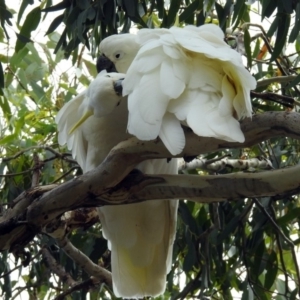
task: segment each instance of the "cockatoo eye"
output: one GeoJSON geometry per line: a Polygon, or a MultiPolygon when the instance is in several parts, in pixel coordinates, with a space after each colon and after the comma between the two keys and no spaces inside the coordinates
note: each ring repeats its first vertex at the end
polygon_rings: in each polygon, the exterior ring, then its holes
{"type": "Polygon", "coordinates": [[[121,59],[123,57],[123,53],[121,52],[119,52],[114,55],[116,59],[121,59]]]}

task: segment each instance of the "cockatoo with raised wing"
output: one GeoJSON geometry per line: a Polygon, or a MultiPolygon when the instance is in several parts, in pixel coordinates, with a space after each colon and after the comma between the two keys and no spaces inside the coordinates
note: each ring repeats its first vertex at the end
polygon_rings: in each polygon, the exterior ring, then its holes
{"type": "MultiPolygon", "coordinates": [[[[104,70],[126,73],[122,86],[124,95],[128,95],[128,105],[129,115],[127,120],[126,99],[121,99],[108,116],[99,118],[92,116],[86,119],[104,99],[95,93],[92,105],[89,97],[79,100],[75,98],[73,112],[78,111],[79,124],[68,123],[68,116],[61,113],[58,118],[58,124],[63,132],[60,143],[67,142],[79,162],[85,156],[85,171],[91,170],[101,163],[112,147],[128,136],[125,130],[143,140],[150,140],[160,137],[172,155],[179,154],[185,146],[185,139],[181,124],[189,126],[196,134],[230,141],[244,142],[244,137],[237,119],[251,116],[250,90],[255,88],[255,81],[242,64],[241,56],[229,47],[224,41],[224,36],[219,27],[210,24],[199,27],[189,26],[182,28],[140,30],[137,35],[126,34],[110,36],[101,42],[100,49],[103,55],[99,59],[97,65],[98,71],[104,70]],[[76,144],[81,139],[85,141],[81,147],[76,144]]],[[[177,214],[177,201],[158,200],[123,206],[107,206],[99,208],[99,214],[104,234],[108,240],[112,255],[112,271],[114,294],[126,298],[138,298],[146,296],[156,296],[164,292],[167,273],[170,269],[177,214]]],[[[165,160],[152,160],[141,163],[138,168],[147,174],[177,174],[177,161],[173,158],[169,163],[165,160]]]]}
{"type": "MultiPolygon", "coordinates": [[[[123,95],[128,95],[128,105],[129,113],[128,132],[143,140],[151,140],[159,136],[172,155],[177,155],[182,151],[185,144],[185,137],[180,124],[188,125],[198,136],[212,137],[234,142],[244,142],[244,135],[240,128],[239,119],[251,116],[252,111],[250,97],[250,90],[256,88],[256,81],[244,67],[241,55],[224,42],[224,35],[221,29],[213,24],[207,24],[199,27],[187,26],[183,28],[173,27],[169,29],[142,29],[135,35],[116,35],[103,40],[100,46],[103,53],[116,67],[118,71],[125,72],[122,68],[127,63],[123,62],[139,49],[126,74],[123,84],[123,95]]],[[[99,64],[104,65],[102,60],[99,64]]]]}
{"type": "MultiPolygon", "coordinates": [[[[98,209],[104,235],[108,240],[111,251],[111,258],[113,289],[116,296],[127,298],[140,298],[146,296],[156,296],[164,292],[166,281],[166,275],[171,268],[173,244],[174,240],[177,214],[177,201],[156,200],[136,204],[102,207],[98,209]]],[[[56,120],[59,132],[58,140],[61,145],[66,144],[82,168],[84,173],[96,168],[102,162],[113,147],[130,136],[126,131],[128,119],[127,99],[121,97],[120,90],[124,74],[101,72],[86,90],[63,106],[57,115],[56,120]]],[[[177,160],[173,159],[169,162],[165,160],[149,160],[141,163],[136,167],[146,174],[172,174],[177,173],[177,160]]]]}

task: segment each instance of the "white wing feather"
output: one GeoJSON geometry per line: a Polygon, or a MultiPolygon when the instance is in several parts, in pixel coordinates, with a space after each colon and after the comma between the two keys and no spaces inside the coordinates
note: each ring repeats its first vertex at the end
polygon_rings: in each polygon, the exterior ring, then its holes
{"type": "MultiPolygon", "coordinates": [[[[166,274],[170,271],[172,260],[172,252],[175,232],[177,213],[177,201],[157,200],[137,204],[117,206],[106,206],[98,209],[104,235],[108,240],[108,245],[112,252],[111,257],[113,285],[115,296],[130,298],[138,298],[146,296],[156,296],[164,292],[166,281],[166,274]]],[[[126,99],[122,99],[119,105],[110,110],[111,106],[100,103],[99,107],[94,107],[97,102],[95,96],[91,102],[90,97],[98,95],[95,87],[94,94],[87,97],[85,93],[66,104],[58,114],[56,119],[59,130],[59,140],[61,144],[67,143],[80,164],[84,172],[90,171],[100,164],[115,145],[129,137],[126,131],[128,111],[126,99]],[[92,116],[88,119],[71,135],[67,134],[80,118],[87,106],[98,111],[99,118],[92,116]]],[[[149,174],[170,173],[177,174],[177,160],[173,159],[169,164],[166,159],[163,160],[151,160],[142,163],[136,167],[149,174]]]]}
{"type": "Polygon", "coordinates": [[[135,59],[129,68],[123,83],[123,94],[128,96],[128,104],[129,114],[128,131],[140,139],[145,140],[153,139],[160,136],[168,150],[173,154],[179,154],[185,146],[177,126],[177,132],[180,138],[167,139],[166,130],[174,126],[175,133],[175,122],[167,124],[163,122],[170,122],[170,117],[164,118],[167,113],[173,114],[179,120],[188,124],[195,133],[201,136],[213,137],[229,141],[244,142],[244,136],[236,118],[251,117],[252,111],[250,97],[250,90],[255,88],[256,81],[243,66],[240,54],[230,48],[224,41],[224,34],[218,26],[208,24],[200,27],[188,26],[184,28],[173,27],[170,29],[140,30],[137,35],[137,40],[141,47],[135,59]]]}
{"type": "Polygon", "coordinates": [[[83,137],[81,128],[80,128],[71,134],[69,134],[70,131],[76,123],[77,123],[81,116],[81,112],[84,106],[84,101],[86,94],[86,90],[64,105],[58,113],[55,119],[58,129],[58,141],[60,145],[67,144],[67,148],[72,151],[72,155],[74,159],[76,159],[79,165],[84,168],[85,164],[86,164],[87,146],[86,140],[83,137]]]}

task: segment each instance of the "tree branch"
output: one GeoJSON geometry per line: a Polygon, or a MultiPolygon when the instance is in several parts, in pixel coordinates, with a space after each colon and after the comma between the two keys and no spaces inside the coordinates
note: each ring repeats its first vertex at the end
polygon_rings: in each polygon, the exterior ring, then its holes
{"type": "Polygon", "coordinates": [[[78,284],[65,270],[53,257],[49,251],[46,246],[43,246],[41,250],[42,255],[45,261],[48,268],[55,274],[65,283],[69,286],[72,287],[78,284]]]}
{"type": "Polygon", "coordinates": [[[205,159],[195,159],[190,162],[185,162],[183,158],[179,160],[179,171],[199,169],[210,171],[219,172],[228,167],[241,170],[252,170],[257,168],[260,169],[273,169],[272,164],[269,160],[265,158],[261,159],[257,158],[241,159],[231,159],[227,157],[223,158],[218,158],[209,160],[205,159]]]}
{"type": "Polygon", "coordinates": [[[112,280],[111,273],[105,269],[95,264],[83,253],[78,249],[72,245],[72,244],[67,238],[67,237],[62,238],[64,239],[56,239],[57,243],[62,250],[76,263],[88,274],[95,277],[100,280],[106,284],[112,289],[112,280]]]}
{"type": "MultiPolygon", "coordinates": [[[[125,204],[154,199],[163,199],[182,198],[200,202],[208,202],[221,201],[227,199],[237,199],[241,197],[249,197],[272,196],[288,192],[298,192],[300,188],[300,165],[286,169],[257,173],[244,174],[240,173],[218,176],[194,176],[180,175],[148,176],[133,171],[126,179],[127,174],[141,161],[154,158],[172,158],[170,154],[159,140],[144,142],[140,141],[135,138],[131,138],[115,146],[100,166],[93,170],[75,179],[56,187],[51,186],[39,199],[33,199],[33,195],[27,197],[26,192],[0,221],[0,249],[8,249],[16,242],[21,243],[26,232],[39,232],[45,226],[67,211],[82,207],[91,207],[112,204],[125,204]]],[[[190,130],[186,130],[186,146],[181,156],[191,156],[227,148],[238,148],[251,146],[272,137],[286,136],[298,139],[300,138],[300,114],[284,112],[267,112],[253,117],[252,122],[249,118],[242,121],[241,126],[246,138],[245,143],[232,143],[221,140],[196,136],[190,130]]],[[[37,193],[34,198],[42,195],[37,193]]]]}

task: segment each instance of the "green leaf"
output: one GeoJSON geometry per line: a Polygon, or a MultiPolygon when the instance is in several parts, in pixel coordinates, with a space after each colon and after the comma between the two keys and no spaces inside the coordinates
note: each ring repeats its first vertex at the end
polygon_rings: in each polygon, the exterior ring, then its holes
{"type": "Polygon", "coordinates": [[[90,1],[88,0],[82,0],[80,1],[76,1],[77,6],[82,10],[85,10],[89,8],[90,6],[90,1]]]}
{"type": "Polygon", "coordinates": [[[61,15],[55,18],[50,25],[45,35],[47,35],[55,31],[57,27],[61,24],[64,18],[64,14],[61,14],[61,15]]]}
{"type": "Polygon", "coordinates": [[[18,41],[19,41],[24,44],[23,48],[25,45],[26,44],[31,42],[32,43],[34,42],[29,38],[21,34],[17,33],[16,32],[17,40],[18,41]]]}
{"type": "Polygon", "coordinates": [[[167,24],[167,28],[171,27],[175,22],[176,18],[177,15],[181,4],[181,0],[172,0],[171,3],[168,14],[167,20],[168,20],[167,24]]]}
{"type": "Polygon", "coordinates": [[[253,58],[256,58],[260,51],[261,46],[260,45],[260,39],[256,39],[255,47],[252,55],[253,58]]]}
{"type": "Polygon", "coordinates": [[[17,134],[13,133],[15,134],[6,135],[4,138],[0,138],[0,145],[12,144],[16,141],[18,137],[17,134]]]}
{"type": "Polygon", "coordinates": [[[246,285],[245,283],[244,288],[241,300],[253,300],[254,298],[254,294],[252,289],[249,285],[249,284],[246,285]]]}
{"type": "MultiPolygon", "coordinates": [[[[1,91],[4,87],[4,74],[2,64],[0,61],[0,89],[1,91]]],[[[1,92],[2,94],[2,91],[1,92]]]]}
{"type": "Polygon", "coordinates": [[[0,94],[0,106],[6,119],[9,120],[11,116],[11,111],[9,103],[5,95],[1,96],[0,94]]]}
{"type": "Polygon", "coordinates": [[[204,13],[204,10],[201,10],[196,16],[196,26],[200,26],[204,24],[205,22],[206,17],[204,13]]]}
{"type": "Polygon", "coordinates": [[[237,24],[238,22],[238,20],[237,19],[242,17],[244,9],[245,9],[246,5],[244,0],[237,0],[234,6],[234,10],[232,19],[232,23],[234,23],[236,21],[237,24]]]}
{"type": "Polygon", "coordinates": [[[137,6],[138,2],[134,0],[124,0],[122,1],[124,6],[125,10],[129,17],[135,17],[136,15],[137,10],[137,6]]]}
{"type": "Polygon", "coordinates": [[[266,241],[262,240],[255,250],[255,254],[253,262],[253,265],[251,269],[254,276],[256,278],[264,271],[265,267],[265,261],[263,258],[264,255],[266,250],[265,247],[265,242],[266,241]]]}
{"type": "Polygon", "coordinates": [[[262,19],[264,19],[266,17],[270,17],[273,13],[277,7],[277,1],[269,0],[265,0],[261,2],[262,4],[262,19]]]}
{"type": "Polygon", "coordinates": [[[219,26],[223,29],[221,30],[225,31],[226,23],[226,22],[229,17],[231,10],[231,8],[233,4],[231,0],[227,0],[225,5],[224,8],[218,3],[216,1],[215,6],[217,13],[219,21],[219,26]]]}
{"type": "MultiPolygon", "coordinates": [[[[296,219],[300,214],[300,207],[297,207],[292,209],[287,211],[287,212],[284,216],[280,217],[277,219],[277,223],[281,225],[284,225],[289,223],[296,219]]],[[[300,74],[294,79],[298,79],[300,82],[300,74]]]]}
{"type": "Polygon", "coordinates": [[[158,16],[159,18],[163,19],[165,14],[164,3],[164,1],[162,0],[157,0],[156,3],[157,4],[158,16]]]}
{"type": "Polygon", "coordinates": [[[57,54],[58,50],[65,44],[66,40],[67,32],[67,28],[65,28],[61,36],[60,37],[59,41],[57,43],[56,47],[54,51],[54,54],[57,54]]]}
{"type": "Polygon", "coordinates": [[[23,0],[19,8],[17,20],[17,21],[18,26],[25,10],[29,4],[31,5],[35,2],[32,0],[23,0]]]}
{"type": "MultiPolygon", "coordinates": [[[[36,7],[28,14],[22,27],[21,26],[20,35],[21,36],[24,38],[30,39],[31,33],[32,31],[36,29],[40,21],[41,17],[41,11],[39,7],[36,7]]],[[[17,52],[21,50],[25,45],[28,41],[27,42],[23,40],[23,42],[19,37],[16,43],[15,50],[17,52]]]]}
{"type": "Polygon", "coordinates": [[[211,13],[211,12],[215,5],[215,0],[204,0],[203,4],[204,12],[207,13],[211,13]]]}
{"type": "Polygon", "coordinates": [[[234,12],[232,20],[232,23],[236,22],[235,23],[233,27],[233,30],[239,26],[242,19],[243,20],[245,21],[245,16],[247,12],[248,9],[246,4],[244,0],[238,0],[234,6],[234,12]]]}
{"type": "Polygon", "coordinates": [[[291,293],[289,300],[294,300],[298,299],[298,288],[295,288],[291,293]]]}
{"type": "Polygon", "coordinates": [[[255,292],[254,293],[256,297],[255,299],[264,300],[272,300],[266,295],[268,295],[263,288],[264,287],[262,287],[258,284],[253,284],[252,288],[255,292]]]}
{"type": "MultiPolygon", "coordinates": [[[[148,28],[147,24],[144,22],[140,15],[140,11],[143,12],[143,8],[142,10],[139,10],[139,4],[137,0],[122,0],[123,6],[126,13],[130,19],[131,20],[136,23],[141,25],[142,27],[147,28],[148,28]]],[[[115,7],[114,5],[113,7],[109,1],[110,5],[111,15],[113,18],[115,15],[115,7]]],[[[115,27],[115,19],[112,23],[113,23],[115,27]]],[[[112,3],[114,2],[112,1],[111,1],[112,3]]]]}
{"type": "MultiPolygon", "coordinates": [[[[294,0],[278,0],[281,2],[284,9],[286,13],[291,14],[293,13],[293,4],[294,0]]],[[[278,5],[279,7],[279,4],[278,5]]]]}
{"type": "Polygon", "coordinates": [[[87,68],[91,76],[96,77],[97,75],[97,71],[95,65],[95,63],[93,63],[87,60],[83,59],[83,62],[87,68]]]}
{"type": "Polygon", "coordinates": [[[276,18],[278,19],[278,24],[277,35],[273,52],[271,57],[271,61],[275,60],[280,54],[285,44],[289,28],[290,22],[290,15],[284,14],[279,12],[276,18]]]}
{"type": "Polygon", "coordinates": [[[267,263],[268,269],[267,267],[267,272],[265,276],[264,288],[265,287],[268,291],[273,286],[274,282],[277,277],[278,265],[277,256],[275,252],[276,251],[272,251],[269,256],[267,263]]]}
{"type": "Polygon", "coordinates": [[[63,1],[53,6],[49,7],[46,8],[41,11],[43,12],[52,12],[60,10],[67,8],[72,5],[72,2],[68,0],[63,0],[63,1]]]}
{"type": "Polygon", "coordinates": [[[224,239],[225,239],[234,231],[238,228],[238,224],[240,220],[240,216],[238,215],[234,217],[229,221],[222,231],[219,235],[218,240],[219,243],[222,243],[224,239]]]}
{"type": "Polygon", "coordinates": [[[29,51],[30,50],[26,47],[23,48],[23,49],[18,52],[15,52],[12,57],[10,61],[10,64],[13,68],[15,70],[20,67],[21,62],[28,53],[29,51]]]}
{"type": "Polygon", "coordinates": [[[184,223],[189,229],[193,234],[198,234],[198,229],[197,224],[191,213],[188,208],[186,203],[180,201],[178,211],[184,223]]]}
{"type": "Polygon", "coordinates": [[[201,4],[199,0],[195,0],[187,7],[184,10],[180,15],[179,18],[179,22],[183,22],[185,21],[192,16],[193,17],[196,10],[199,10],[199,7],[201,4]]]}
{"type": "Polygon", "coordinates": [[[289,43],[293,43],[297,38],[299,36],[300,26],[300,3],[299,1],[296,7],[296,10],[295,21],[293,29],[291,31],[289,38],[289,43]]]}
{"type": "Polygon", "coordinates": [[[197,254],[195,249],[195,245],[194,245],[192,236],[190,231],[188,230],[186,230],[185,234],[187,245],[188,252],[187,253],[184,259],[183,265],[183,269],[185,272],[189,272],[193,267],[197,260],[197,254]]]}
{"type": "Polygon", "coordinates": [[[0,0],[0,23],[4,31],[7,38],[8,40],[9,38],[9,36],[6,30],[5,26],[5,22],[11,26],[12,26],[12,24],[10,20],[13,16],[11,12],[8,10],[7,9],[5,4],[5,0],[0,0]]]}

